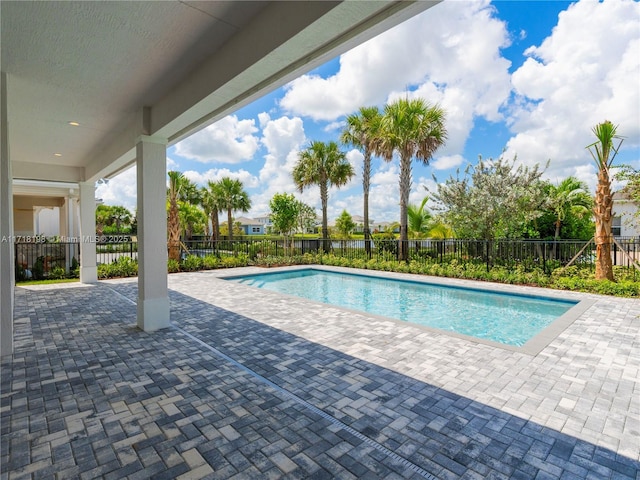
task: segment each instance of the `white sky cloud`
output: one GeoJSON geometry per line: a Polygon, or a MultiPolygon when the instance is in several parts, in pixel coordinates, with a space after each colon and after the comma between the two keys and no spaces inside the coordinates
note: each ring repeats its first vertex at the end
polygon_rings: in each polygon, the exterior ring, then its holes
{"type": "Polygon", "coordinates": [[[443,156],[438,158],[431,163],[432,168],[435,170],[447,170],[458,167],[463,164],[465,160],[462,155],[457,154],[455,155],[447,156],[443,156]]]}
{"type": "Polygon", "coordinates": [[[297,159],[298,153],[304,146],[306,139],[302,118],[296,117],[290,117],[284,116],[274,119],[265,113],[260,113],[259,117],[262,130],[262,136],[259,142],[267,149],[264,158],[264,163],[259,173],[259,180],[262,187],[262,191],[252,197],[252,214],[262,214],[269,210],[269,202],[275,193],[292,193],[296,191],[291,177],[291,173],[297,159]]]}
{"type": "Polygon", "coordinates": [[[596,181],[590,154],[584,147],[595,140],[591,130],[594,125],[608,119],[620,126],[618,133],[626,137],[624,148],[637,148],[640,143],[640,43],[638,35],[638,20],[640,16],[640,3],[624,0],[599,2],[583,1],[572,5],[560,14],[558,24],[541,45],[527,48],[528,60],[512,75],[512,83],[520,97],[512,110],[510,119],[515,136],[508,141],[506,154],[509,159],[517,152],[519,160],[527,164],[551,162],[546,176],[550,178],[563,178],[570,174],[586,180],[592,188],[596,181]]]}
{"type": "Polygon", "coordinates": [[[118,205],[123,206],[128,209],[133,213],[136,209],[137,195],[137,176],[136,167],[134,166],[113,178],[106,184],[97,185],[95,194],[96,198],[100,198],[107,205],[118,205]]]}
{"type": "Polygon", "coordinates": [[[421,96],[431,103],[440,103],[446,110],[449,139],[442,153],[460,152],[472,128],[474,115],[482,116],[494,122],[501,119],[500,107],[507,101],[511,89],[508,72],[510,62],[500,56],[500,48],[507,46],[509,39],[504,22],[491,17],[494,11],[487,1],[475,2],[444,2],[343,55],[340,60],[340,70],[334,75],[326,78],[310,75],[302,76],[289,84],[280,105],[287,111],[316,120],[334,121],[341,116],[352,112],[363,105],[380,104],[404,94],[408,86],[413,91],[412,96],[421,96]]]}
{"type": "Polygon", "coordinates": [[[227,177],[240,180],[245,188],[254,188],[259,186],[259,179],[246,170],[242,169],[238,170],[230,170],[226,168],[222,168],[220,169],[211,169],[203,173],[192,170],[183,172],[184,176],[195,183],[199,186],[206,186],[207,181],[211,181],[215,182],[227,177]]]}
{"type": "Polygon", "coordinates": [[[230,115],[211,125],[175,145],[175,151],[178,155],[204,163],[223,163],[234,164],[244,162],[252,159],[258,148],[259,144],[258,138],[254,135],[258,130],[253,119],[247,120],[238,120],[237,116],[230,115]]]}

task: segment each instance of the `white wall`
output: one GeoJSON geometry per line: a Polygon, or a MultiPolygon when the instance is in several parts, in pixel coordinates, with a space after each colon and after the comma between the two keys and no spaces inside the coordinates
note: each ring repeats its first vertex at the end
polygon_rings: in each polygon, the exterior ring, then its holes
{"type": "Polygon", "coordinates": [[[38,212],[36,218],[36,235],[51,236],[57,236],[61,234],[60,229],[60,207],[47,207],[45,208],[37,208],[38,212]]]}
{"type": "Polygon", "coordinates": [[[613,207],[613,217],[621,217],[621,237],[635,237],[640,236],[640,222],[635,215],[638,210],[638,205],[630,200],[619,200],[615,199],[613,207]]]}

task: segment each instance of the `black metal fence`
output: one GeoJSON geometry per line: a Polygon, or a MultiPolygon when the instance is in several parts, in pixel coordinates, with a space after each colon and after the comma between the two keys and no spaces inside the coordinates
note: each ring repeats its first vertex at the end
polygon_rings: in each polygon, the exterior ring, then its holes
{"type": "MultiPolygon", "coordinates": [[[[519,265],[526,269],[539,268],[548,273],[555,268],[566,265],[573,260],[572,264],[590,267],[595,267],[595,243],[578,240],[561,240],[557,241],[535,240],[484,240],[450,239],[440,240],[424,239],[407,241],[409,260],[425,264],[440,263],[448,263],[454,260],[460,263],[484,263],[488,269],[496,265],[511,267],[519,265]]],[[[319,239],[297,239],[292,242],[281,239],[245,239],[238,240],[226,240],[214,241],[200,240],[184,242],[182,256],[190,254],[200,256],[212,255],[221,256],[244,254],[252,261],[267,256],[302,255],[306,253],[322,253],[323,242],[319,239]]],[[[367,249],[364,240],[331,240],[329,253],[333,255],[353,259],[399,260],[400,241],[396,239],[376,239],[371,241],[371,248],[367,249]]],[[[640,236],[630,238],[617,238],[617,243],[612,244],[612,260],[614,265],[632,267],[632,262],[640,263],[640,236]]]]}
{"type": "MultiPolygon", "coordinates": [[[[82,250],[80,242],[22,242],[14,244],[16,280],[52,278],[59,278],[72,275],[80,267],[82,250]]],[[[124,255],[137,261],[137,243],[133,241],[115,243],[96,243],[96,260],[97,264],[111,263],[124,255]]]]}
{"type": "Polygon", "coordinates": [[[30,243],[15,243],[15,262],[16,280],[31,279],[39,279],[56,276],[63,276],[78,267],[80,260],[80,247],[79,243],[55,243],[34,242],[30,243]]]}
{"type": "MultiPolygon", "coordinates": [[[[497,265],[511,268],[519,266],[527,270],[539,268],[548,273],[555,268],[572,263],[580,266],[595,267],[595,243],[576,240],[544,241],[540,240],[483,240],[451,239],[439,240],[408,240],[408,260],[424,264],[442,264],[454,261],[460,264],[483,264],[488,269],[497,265]]],[[[324,254],[323,243],[321,239],[297,239],[292,242],[283,238],[257,239],[245,237],[241,239],[212,241],[203,239],[182,242],[182,258],[192,254],[201,257],[212,255],[220,258],[243,255],[250,261],[258,262],[267,257],[277,257],[308,254],[317,255],[324,254]]],[[[45,278],[65,272],[69,275],[81,262],[81,245],[77,243],[15,243],[16,278],[20,279],[29,278],[45,278]]],[[[364,240],[331,240],[328,245],[330,254],[350,259],[399,261],[399,239],[373,239],[368,249],[364,240]]],[[[612,246],[612,260],[614,265],[633,268],[633,262],[640,263],[640,237],[618,238],[612,246]]],[[[137,260],[137,242],[96,244],[97,264],[112,263],[122,256],[137,260]]]]}

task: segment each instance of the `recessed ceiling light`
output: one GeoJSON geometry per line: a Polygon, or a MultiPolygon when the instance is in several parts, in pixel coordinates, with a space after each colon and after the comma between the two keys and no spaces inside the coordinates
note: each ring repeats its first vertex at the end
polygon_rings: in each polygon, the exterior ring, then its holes
{"type": "Polygon", "coordinates": [[[72,126],[80,126],[80,123],[73,121],[69,121],[68,124],[72,126]]]}
{"type": "Polygon", "coordinates": [[[63,156],[62,155],[61,153],[54,153],[54,156],[59,157],[63,156]]]}

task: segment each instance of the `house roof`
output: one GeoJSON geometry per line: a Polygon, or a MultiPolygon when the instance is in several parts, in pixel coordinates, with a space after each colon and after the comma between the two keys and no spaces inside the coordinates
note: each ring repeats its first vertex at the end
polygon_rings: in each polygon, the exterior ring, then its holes
{"type": "Polygon", "coordinates": [[[623,189],[618,191],[614,192],[612,197],[614,202],[634,202],[634,200],[626,189],[623,189]]]}
{"type": "Polygon", "coordinates": [[[253,219],[246,217],[239,217],[233,220],[237,223],[239,223],[243,226],[262,226],[263,224],[254,219],[253,219]]]}

